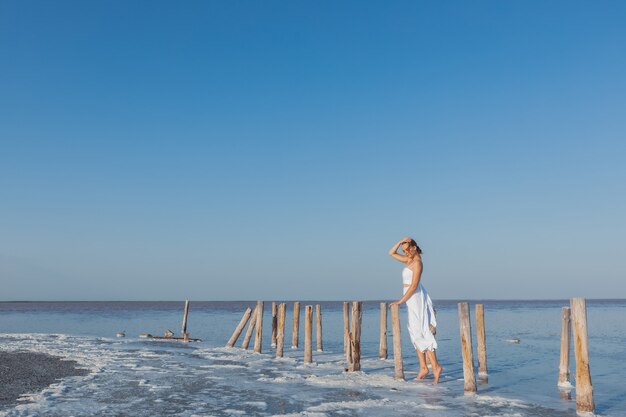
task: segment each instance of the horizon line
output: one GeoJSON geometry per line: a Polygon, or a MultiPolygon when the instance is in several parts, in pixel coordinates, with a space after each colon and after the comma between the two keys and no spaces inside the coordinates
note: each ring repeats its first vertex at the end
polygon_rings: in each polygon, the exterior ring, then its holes
{"type": "MultiPolygon", "coordinates": [[[[46,302],[73,303],[83,303],[87,302],[100,303],[130,303],[134,302],[138,303],[145,302],[184,302],[185,300],[177,299],[175,300],[0,300],[0,303],[42,303],[46,302]]],[[[539,298],[535,299],[523,298],[516,299],[512,298],[469,298],[465,299],[457,298],[448,298],[434,299],[434,301],[445,302],[450,302],[493,301],[497,302],[516,301],[544,302],[569,300],[572,298],[580,298],[578,297],[573,297],[569,298],[539,298]]],[[[393,301],[393,299],[374,299],[352,300],[321,300],[313,299],[305,300],[301,299],[265,300],[253,299],[245,300],[241,299],[237,300],[192,300],[186,299],[192,302],[255,302],[259,301],[270,302],[278,301],[287,302],[350,302],[354,301],[369,302],[378,302],[393,301]]],[[[579,297],[587,300],[600,301],[626,301],[626,298],[593,298],[579,297]]]]}

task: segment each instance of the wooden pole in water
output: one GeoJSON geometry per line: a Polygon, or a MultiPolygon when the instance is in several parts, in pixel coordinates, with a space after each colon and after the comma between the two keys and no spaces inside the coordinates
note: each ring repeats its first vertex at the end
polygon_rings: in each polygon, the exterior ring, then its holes
{"type": "Polygon", "coordinates": [[[318,352],[319,352],[323,351],[322,328],[322,320],[321,305],[317,303],[316,308],[316,348],[318,352]]]}
{"type": "Polygon", "coordinates": [[[305,308],[305,330],[304,353],[304,363],[312,363],[312,319],[313,321],[312,306],[308,304],[305,308]]]}
{"type": "Polygon", "coordinates": [[[272,325],[271,342],[271,346],[272,348],[276,347],[277,341],[277,304],[276,302],[272,302],[272,325]]]}
{"type": "Polygon", "coordinates": [[[346,371],[349,367],[351,362],[351,353],[350,340],[351,336],[350,329],[350,323],[349,319],[350,317],[349,306],[349,302],[344,302],[343,305],[344,332],[344,352],[346,359],[346,367],[347,365],[346,371]]]}
{"type": "Polygon", "coordinates": [[[264,301],[257,301],[257,312],[256,329],[256,333],[254,347],[254,352],[261,353],[262,349],[262,325],[263,319],[264,301]]]}
{"type": "Polygon", "coordinates": [[[251,308],[247,308],[241,320],[237,326],[231,337],[228,341],[226,345],[226,347],[233,347],[250,317],[252,312],[251,308]]]}
{"type": "Polygon", "coordinates": [[[588,343],[588,338],[586,312],[586,303],[584,298],[572,298],[570,301],[573,336],[576,365],[576,376],[575,380],[576,390],[576,408],[578,413],[594,413],[595,407],[593,397],[593,390],[589,366],[588,343]]]}
{"type": "Polygon", "coordinates": [[[483,304],[476,304],[475,308],[476,314],[476,322],[477,330],[476,328],[477,338],[478,370],[478,375],[480,379],[487,379],[488,374],[487,367],[486,341],[485,328],[484,315],[484,311],[483,304]]]}
{"type": "Polygon", "coordinates": [[[186,341],[188,340],[187,325],[187,321],[189,309],[189,300],[185,300],[184,312],[182,326],[182,332],[183,340],[186,341]]]}
{"type": "Polygon", "coordinates": [[[257,313],[258,305],[254,310],[251,317],[242,345],[242,349],[247,350],[249,346],[249,343],[251,339],[252,333],[255,327],[257,318],[257,313]]]}
{"type": "Polygon", "coordinates": [[[281,303],[278,309],[277,332],[277,337],[276,354],[276,358],[283,357],[284,343],[284,330],[286,315],[286,303],[281,303]]]}
{"type": "Polygon", "coordinates": [[[300,307],[300,303],[298,302],[294,302],[293,328],[292,333],[292,349],[296,349],[298,348],[299,340],[299,325],[300,307]]]}
{"type": "Polygon", "coordinates": [[[571,332],[570,307],[562,307],[562,329],[561,334],[560,357],[559,369],[558,386],[564,388],[571,388],[572,386],[570,382],[570,368],[569,364],[570,358],[570,342],[571,332]]]}
{"type": "Polygon", "coordinates": [[[394,365],[395,373],[394,378],[400,380],[404,380],[405,378],[403,368],[402,346],[401,339],[401,332],[399,316],[399,309],[397,304],[392,304],[390,307],[392,322],[393,348],[394,361],[394,365]]]}
{"type": "Polygon", "coordinates": [[[344,331],[344,354],[345,352],[347,358],[347,356],[349,351],[349,334],[350,330],[349,319],[349,307],[348,302],[344,302],[343,305],[343,309],[344,331]]]}
{"type": "Polygon", "coordinates": [[[458,303],[458,313],[460,325],[460,331],[463,362],[464,388],[465,393],[472,393],[477,391],[473,360],[471,333],[471,327],[469,315],[469,308],[468,303],[458,303]]]}
{"type": "Polygon", "coordinates": [[[379,354],[379,359],[387,359],[388,355],[387,350],[387,307],[386,303],[380,303],[380,331],[379,354]]]}
{"type": "Polygon", "coordinates": [[[360,364],[360,358],[361,354],[360,349],[361,325],[362,315],[362,302],[354,301],[352,304],[352,328],[350,334],[350,361],[348,365],[348,371],[358,371],[361,369],[360,364]]]}

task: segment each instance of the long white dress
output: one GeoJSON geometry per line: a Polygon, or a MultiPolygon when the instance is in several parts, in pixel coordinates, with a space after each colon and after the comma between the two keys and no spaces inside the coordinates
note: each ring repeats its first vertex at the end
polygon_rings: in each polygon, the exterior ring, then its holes
{"type": "MultiPolygon", "coordinates": [[[[417,288],[410,298],[406,302],[408,313],[408,329],[411,341],[414,347],[421,352],[428,350],[434,351],[437,347],[437,343],[430,329],[430,325],[437,327],[432,301],[427,292],[420,282],[417,288]]],[[[410,285],[412,281],[413,271],[407,267],[402,270],[403,285],[410,285]]],[[[409,287],[404,287],[403,293],[405,294],[409,287]]]]}

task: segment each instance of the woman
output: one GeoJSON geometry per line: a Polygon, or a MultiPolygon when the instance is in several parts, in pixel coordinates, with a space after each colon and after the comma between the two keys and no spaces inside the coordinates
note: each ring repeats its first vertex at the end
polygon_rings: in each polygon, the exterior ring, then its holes
{"type": "Polygon", "coordinates": [[[432,302],[425,289],[420,283],[423,266],[421,258],[422,251],[412,238],[403,238],[390,249],[389,255],[406,265],[402,272],[404,295],[399,301],[393,302],[389,305],[399,305],[406,302],[408,311],[408,327],[410,338],[415,349],[420,363],[420,370],[416,379],[423,379],[428,374],[429,370],[426,364],[426,355],[432,366],[435,384],[437,384],[442,370],[436,355],[437,343],[434,336],[436,329],[436,322],[432,302]],[[405,255],[396,253],[401,246],[405,255]]]}

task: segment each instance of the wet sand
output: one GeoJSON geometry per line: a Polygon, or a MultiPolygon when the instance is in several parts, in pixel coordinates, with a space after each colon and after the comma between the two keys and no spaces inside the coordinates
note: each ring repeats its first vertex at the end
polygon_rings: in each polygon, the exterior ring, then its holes
{"type": "Polygon", "coordinates": [[[86,369],[79,368],[76,362],[40,353],[26,352],[0,352],[0,410],[5,410],[19,404],[17,400],[22,394],[36,393],[65,377],[85,375],[89,373],[86,369]]]}

